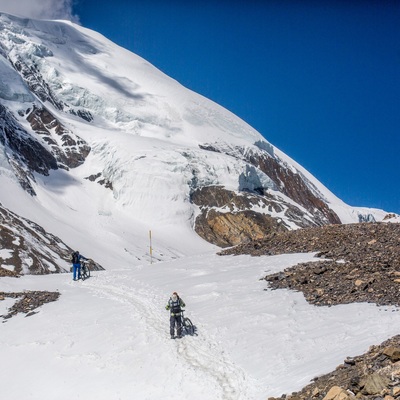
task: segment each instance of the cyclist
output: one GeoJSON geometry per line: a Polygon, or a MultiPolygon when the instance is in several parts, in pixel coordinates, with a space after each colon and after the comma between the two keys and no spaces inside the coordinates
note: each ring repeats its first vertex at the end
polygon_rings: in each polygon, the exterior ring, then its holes
{"type": "Polygon", "coordinates": [[[80,279],[81,277],[81,266],[80,261],[81,259],[86,260],[87,260],[87,258],[80,254],[79,251],[76,251],[72,254],[71,259],[73,266],[73,280],[75,281],[80,279]],[[78,274],[78,279],[77,277],[78,274]]]}
{"type": "Polygon", "coordinates": [[[175,325],[177,330],[177,338],[182,338],[182,322],[181,313],[182,309],[185,305],[184,301],[180,298],[177,292],[173,292],[173,293],[168,302],[165,308],[170,311],[170,331],[171,339],[175,339],[175,325]]]}

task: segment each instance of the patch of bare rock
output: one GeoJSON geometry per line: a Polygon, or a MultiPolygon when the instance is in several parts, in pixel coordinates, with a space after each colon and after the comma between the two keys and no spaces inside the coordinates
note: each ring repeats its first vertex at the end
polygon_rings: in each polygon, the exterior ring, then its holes
{"type": "Polygon", "coordinates": [[[300,391],[289,395],[283,395],[278,398],[269,396],[268,400],[276,400],[280,399],[291,400],[349,400],[353,399],[376,400],[391,400],[400,398],[400,334],[386,341],[378,346],[371,346],[368,352],[360,356],[348,358],[331,373],[318,377],[314,378],[312,383],[308,385],[300,391]]]}
{"type": "Polygon", "coordinates": [[[16,272],[0,267],[0,277],[19,277],[19,276],[16,272]]]}
{"type": "Polygon", "coordinates": [[[26,314],[26,316],[31,316],[37,312],[33,311],[44,304],[58,300],[60,294],[59,292],[37,291],[27,291],[25,292],[0,292],[0,301],[4,300],[6,297],[18,299],[14,304],[9,310],[8,314],[0,316],[5,320],[6,320],[20,313],[26,314]]]}
{"type": "MultiPolygon", "coordinates": [[[[224,255],[249,254],[255,256],[293,253],[314,252],[320,260],[315,262],[302,263],[278,273],[265,276],[271,290],[283,288],[301,291],[309,303],[318,306],[331,306],[356,302],[366,302],[400,307],[400,224],[392,223],[363,223],[346,225],[331,225],[315,228],[308,228],[295,231],[272,233],[263,239],[224,250],[219,254],[224,255]]],[[[387,400],[400,399],[400,334],[377,346],[372,346],[368,352],[360,356],[348,358],[331,373],[314,379],[312,383],[296,393],[282,395],[279,399],[296,400],[347,400],[354,399],[377,400],[387,400]]],[[[279,400],[271,396],[268,400],[279,400]]]]}
{"type": "Polygon", "coordinates": [[[290,253],[315,252],[320,261],[300,264],[278,273],[266,276],[267,281],[272,289],[287,288],[302,292],[309,303],[317,305],[325,305],[346,304],[356,302],[371,302],[381,305],[400,305],[400,224],[374,223],[363,223],[346,225],[333,225],[272,234],[262,240],[242,245],[222,251],[221,255],[233,254],[272,255],[290,253]]]}

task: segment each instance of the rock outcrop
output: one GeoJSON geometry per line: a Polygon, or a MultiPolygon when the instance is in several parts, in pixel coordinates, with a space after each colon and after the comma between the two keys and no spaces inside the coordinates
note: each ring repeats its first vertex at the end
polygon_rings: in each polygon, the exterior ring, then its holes
{"type": "Polygon", "coordinates": [[[204,239],[221,247],[228,247],[263,239],[271,233],[285,231],[294,226],[306,227],[315,226],[316,222],[304,217],[304,211],[289,202],[277,198],[267,192],[262,195],[248,192],[236,193],[219,186],[208,186],[195,189],[191,195],[191,202],[198,206],[200,210],[195,222],[195,231],[204,239]]]}
{"type": "Polygon", "coordinates": [[[313,215],[313,219],[316,221],[316,225],[329,223],[333,224],[342,223],[334,211],[330,209],[326,201],[324,201],[318,191],[314,186],[303,174],[298,171],[293,171],[293,167],[286,165],[276,157],[272,157],[264,154],[251,154],[248,158],[249,162],[258,168],[270,177],[280,191],[298,204],[302,206],[313,215]]]}
{"type": "Polygon", "coordinates": [[[90,152],[90,148],[85,141],[66,128],[51,112],[44,107],[38,108],[37,106],[33,106],[32,110],[28,110],[26,119],[30,123],[32,130],[42,138],[51,151],[57,161],[57,167],[65,169],[75,168],[82,164],[90,152]]]}
{"type": "MultiPolygon", "coordinates": [[[[284,211],[284,207],[276,201],[268,201],[266,197],[253,195],[249,193],[245,194],[237,194],[221,187],[213,186],[199,188],[191,194],[191,201],[199,207],[201,211],[195,222],[195,230],[204,240],[222,247],[226,247],[264,238],[266,233],[279,231],[287,229],[279,220],[272,218],[270,215],[250,210],[256,206],[278,213],[284,211]]],[[[299,224],[302,216],[298,215],[299,224]]]]}
{"type": "Polygon", "coordinates": [[[4,148],[5,155],[12,170],[23,188],[32,195],[36,194],[33,188],[34,177],[33,172],[48,176],[51,170],[75,168],[83,163],[91,149],[83,140],[63,126],[58,119],[44,107],[34,106],[19,114],[18,118],[25,117],[31,126],[32,131],[28,132],[14,114],[4,106],[0,104],[0,143],[4,148]]]}
{"type": "Polygon", "coordinates": [[[36,194],[31,183],[34,179],[33,172],[37,172],[44,175],[48,175],[49,170],[53,169],[57,169],[57,161],[53,154],[35,138],[30,135],[19,123],[13,114],[5,107],[0,104],[0,144],[4,146],[4,151],[10,166],[22,187],[32,195],[36,194]]]}
{"type": "MultiPolygon", "coordinates": [[[[42,227],[35,223],[19,216],[0,205],[0,247],[2,251],[0,255],[0,264],[3,266],[0,269],[0,276],[16,276],[22,274],[47,274],[65,272],[69,272],[71,264],[70,259],[73,250],[59,238],[45,231],[42,227]]],[[[92,270],[103,270],[102,266],[94,262],[90,265],[92,270]]]]}
{"type": "MultiPolygon", "coordinates": [[[[206,150],[222,153],[244,161],[254,168],[261,171],[269,178],[269,183],[266,185],[260,181],[255,176],[249,181],[245,175],[243,178],[243,184],[239,184],[239,191],[256,193],[262,195],[268,195],[269,189],[278,191],[306,210],[307,210],[314,225],[320,226],[320,225],[341,223],[340,219],[333,210],[330,209],[326,200],[312,182],[303,174],[292,166],[287,164],[276,155],[272,146],[265,142],[255,142],[256,148],[243,148],[238,146],[234,147],[227,144],[205,144],[199,147],[206,150]]],[[[251,171],[251,167],[247,170],[251,171]]],[[[270,193],[268,197],[272,197],[270,193]]],[[[302,213],[304,217],[304,209],[302,213]]]]}

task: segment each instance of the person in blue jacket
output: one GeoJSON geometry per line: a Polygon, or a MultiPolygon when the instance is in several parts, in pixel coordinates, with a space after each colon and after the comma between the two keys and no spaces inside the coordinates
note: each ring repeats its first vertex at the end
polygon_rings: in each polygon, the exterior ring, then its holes
{"type": "Polygon", "coordinates": [[[81,265],[80,263],[81,259],[86,260],[87,260],[87,258],[80,254],[79,251],[75,251],[72,255],[73,272],[73,280],[75,281],[80,279],[81,277],[81,265]],[[78,274],[78,278],[77,276],[78,274]]]}

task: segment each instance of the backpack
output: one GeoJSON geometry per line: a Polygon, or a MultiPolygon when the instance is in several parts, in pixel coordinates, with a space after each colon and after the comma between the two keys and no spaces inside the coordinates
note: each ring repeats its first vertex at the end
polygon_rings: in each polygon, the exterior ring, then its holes
{"type": "Polygon", "coordinates": [[[177,314],[181,312],[181,301],[179,297],[178,296],[177,301],[173,302],[171,297],[170,307],[171,305],[171,311],[173,314],[177,314]]]}
{"type": "Polygon", "coordinates": [[[79,264],[79,256],[75,251],[73,254],[72,252],[71,259],[72,263],[75,264],[79,264]]]}

